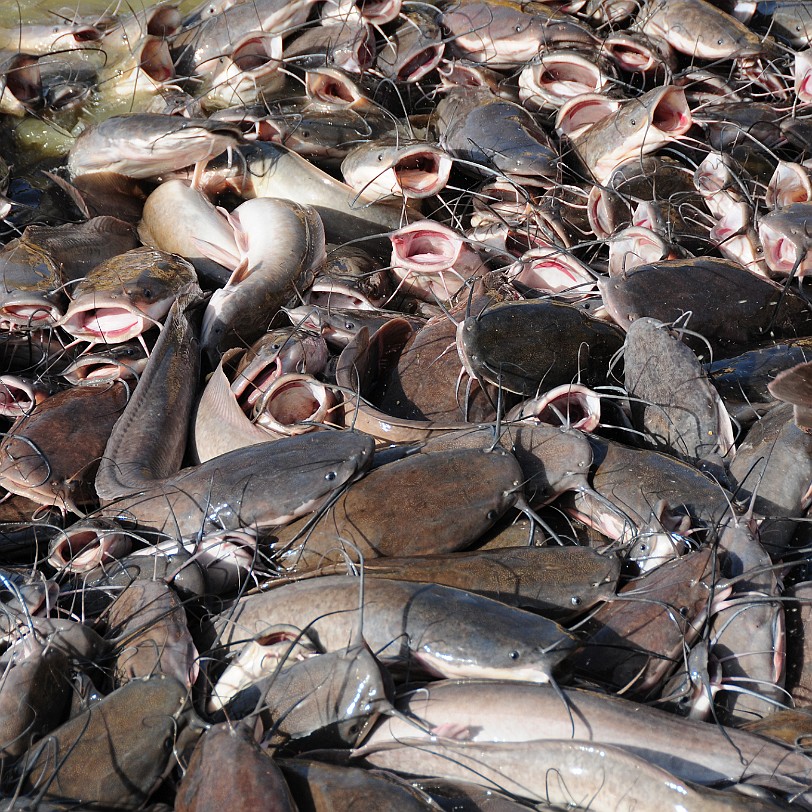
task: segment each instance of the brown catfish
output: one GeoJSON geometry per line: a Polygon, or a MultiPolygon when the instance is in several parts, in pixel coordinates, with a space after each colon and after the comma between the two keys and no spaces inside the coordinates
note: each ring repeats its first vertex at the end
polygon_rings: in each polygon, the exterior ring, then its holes
{"type": "Polygon", "coordinates": [[[640,578],[634,579],[621,589],[616,600],[603,605],[589,620],[586,629],[588,636],[584,649],[575,656],[573,664],[592,678],[604,681],[615,689],[631,690],[630,696],[644,698],[659,689],[672,670],[679,664],[685,644],[690,646],[699,634],[708,615],[713,595],[711,591],[716,564],[712,549],[705,549],[665,563],[640,578]]]}
{"type": "Polygon", "coordinates": [[[464,366],[471,376],[526,396],[533,396],[543,380],[545,387],[551,388],[577,380],[588,386],[593,386],[606,380],[610,360],[622,345],[621,335],[614,326],[590,317],[576,307],[551,300],[534,300],[497,304],[476,316],[469,317],[459,324],[457,335],[457,349],[464,366]]]}
{"type": "MultiPolygon", "coordinates": [[[[670,260],[639,266],[616,277],[600,279],[598,284],[608,311],[617,324],[624,327],[637,318],[648,316],[667,323],[675,321],[687,311],[692,313],[688,326],[692,331],[701,333],[715,352],[728,352],[733,346],[740,352],[749,349],[770,336],[783,337],[805,336],[812,333],[812,310],[804,300],[774,283],[749,272],[736,262],[707,256],[685,260],[670,260]]],[[[689,338],[685,340],[698,354],[707,352],[706,344],[689,338]]]]}
{"type": "Polygon", "coordinates": [[[145,802],[167,768],[179,732],[184,726],[186,718],[182,712],[187,699],[186,689],[172,677],[156,677],[151,679],[131,681],[61,726],[30,749],[21,762],[23,790],[46,800],[69,799],[88,804],[135,810],[145,802]]]}
{"type": "MultiPolygon", "coordinates": [[[[302,549],[305,567],[342,560],[392,555],[415,555],[449,552],[467,547],[486,531],[516,500],[521,489],[522,471],[514,457],[502,448],[487,451],[477,447],[434,454],[418,454],[379,467],[347,489],[304,535],[302,549]]],[[[296,562],[296,569],[301,571],[303,562],[296,562]]]]}
{"type": "Polygon", "coordinates": [[[361,808],[396,809],[400,812],[429,812],[438,808],[424,793],[388,772],[366,770],[353,767],[334,765],[312,760],[296,759],[282,759],[279,765],[302,812],[352,812],[361,808]]]}
{"type": "Polygon", "coordinates": [[[316,209],[287,200],[257,198],[243,203],[226,217],[234,232],[238,255],[230,256],[219,250],[205,254],[233,271],[225,286],[215,292],[209,301],[203,320],[200,340],[212,359],[225,349],[251,343],[260,337],[281,306],[309,284],[313,271],[325,258],[324,228],[316,209]]]}
{"type": "MultiPolygon", "coordinates": [[[[470,781],[559,808],[569,806],[573,800],[595,812],[615,812],[620,809],[642,812],[662,812],[663,808],[684,809],[701,809],[707,812],[732,812],[743,809],[738,794],[690,786],[665,770],[621,748],[604,745],[597,747],[590,741],[568,740],[535,740],[520,742],[471,743],[442,739],[429,741],[408,738],[400,742],[378,747],[366,745],[353,754],[365,759],[368,764],[407,773],[470,781]]],[[[769,812],[772,804],[748,798],[748,807],[754,812],[769,812]]]]}
{"type": "Polygon", "coordinates": [[[75,388],[58,393],[33,409],[30,414],[20,417],[0,444],[0,484],[11,492],[26,496],[42,504],[53,505],[78,513],[95,501],[91,482],[113,427],[126,406],[129,394],[128,387],[121,382],[115,382],[103,388],[75,388]]]}
{"type": "Polygon", "coordinates": [[[653,89],[636,99],[625,102],[616,112],[599,121],[582,134],[573,139],[573,147],[579,159],[589,173],[600,183],[606,183],[616,168],[638,156],[650,153],[685,134],[692,125],[691,114],[682,89],[667,85],[653,89]]]}
{"type": "MultiPolygon", "coordinates": [[[[389,578],[427,583],[436,583],[470,591],[508,604],[531,609],[557,619],[580,613],[614,596],[620,572],[620,560],[612,554],[603,555],[587,547],[544,547],[527,546],[408,557],[388,557],[364,560],[365,578],[389,578]]],[[[341,572],[342,564],[322,568],[313,574],[329,574],[341,572]]]]}
{"type": "Polygon", "coordinates": [[[346,576],[327,576],[285,585],[262,594],[245,597],[214,619],[214,629],[222,646],[234,647],[238,641],[263,633],[273,624],[283,623],[309,629],[309,633],[327,650],[340,649],[359,632],[385,665],[411,660],[425,670],[446,675],[502,675],[506,678],[545,682],[576,642],[563,628],[548,619],[451,587],[371,578],[364,586],[363,618],[358,605],[360,579],[346,576]]]}
{"type": "Polygon", "coordinates": [[[174,590],[161,580],[138,579],[117,595],[106,616],[110,636],[116,638],[118,653],[113,671],[119,685],[135,679],[145,678],[158,674],[170,675],[189,688],[194,682],[198,674],[197,652],[190,634],[183,605],[174,590]]]}
{"type": "Polygon", "coordinates": [[[174,807],[177,812],[220,812],[237,801],[242,809],[262,809],[268,812],[295,812],[297,807],[276,761],[255,742],[245,725],[222,723],[211,727],[200,738],[178,788],[174,807]]]}
{"type": "Polygon", "coordinates": [[[199,363],[195,331],[187,312],[200,300],[196,284],[178,296],[127,410],[114,428],[96,478],[96,489],[105,506],[103,516],[129,516],[143,527],[187,538],[198,534],[282,524],[316,508],[337,489],[365,469],[371,463],[373,439],[354,432],[324,432],[295,436],[230,452],[201,465],[178,472],[186,444],[188,423],[199,363]]]}
{"type": "Polygon", "coordinates": [[[384,394],[378,404],[382,411],[394,416],[410,420],[429,420],[453,422],[484,422],[494,418],[494,408],[478,382],[464,375],[456,349],[456,322],[444,315],[431,319],[408,339],[395,368],[391,372],[386,382],[384,394]]]}
{"type": "MultiPolygon", "coordinates": [[[[396,705],[403,715],[390,715],[381,719],[365,741],[372,747],[411,737],[425,742],[432,736],[454,735],[460,740],[479,742],[523,742],[540,738],[589,740],[597,749],[604,745],[618,746],[688,781],[711,785],[741,782],[788,791],[807,792],[812,785],[812,759],[801,751],[744,731],[684,718],[620,697],[585,690],[563,689],[567,702],[550,686],[482,680],[437,681],[405,695],[396,705]]],[[[526,768],[531,761],[525,753],[523,762],[526,768]]]]}
{"type": "Polygon", "coordinates": [[[391,416],[368,401],[378,379],[390,369],[412,332],[412,327],[406,319],[396,318],[382,325],[371,337],[367,327],[363,327],[349,342],[340,355],[336,371],[336,381],[345,391],[344,408],[344,422],[380,440],[391,442],[410,442],[419,441],[457,429],[470,428],[469,424],[451,421],[415,420],[391,416]]]}

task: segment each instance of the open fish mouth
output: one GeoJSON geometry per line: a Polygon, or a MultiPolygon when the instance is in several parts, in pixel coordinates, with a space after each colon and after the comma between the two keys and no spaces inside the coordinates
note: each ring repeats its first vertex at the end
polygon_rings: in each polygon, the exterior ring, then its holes
{"type": "Polygon", "coordinates": [[[445,47],[444,44],[438,44],[422,50],[406,62],[397,72],[397,80],[404,82],[415,82],[436,68],[443,56],[445,47]]]}
{"type": "Polygon", "coordinates": [[[153,321],[140,311],[121,306],[111,306],[109,307],[91,307],[87,309],[68,311],[60,326],[76,338],[109,343],[123,342],[140,335],[152,326],[153,321]]]}
{"type": "Polygon", "coordinates": [[[418,198],[433,196],[443,189],[448,181],[452,162],[448,157],[431,150],[416,149],[408,152],[393,164],[393,170],[405,197],[418,198]]]}
{"type": "Polygon", "coordinates": [[[5,321],[14,326],[36,330],[57,325],[62,317],[62,312],[57,306],[41,300],[9,302],[0,307],[0,321],[5,321]]]}
{"type": "Polygon", "coordinates": [[[48,561],[54,568],[75,572],[87,572],[103,564],[128,554],[132,548],[132,541],[129,536],[112,526],[107,528],[79,525],[81,526],[64,531],[52,545],[48,561]]]}
{"type": "Polygon", "coordinates": [[[672,135],[681,135],[687,132],[693,122],[682,90],[677,88],[671,88],[663,96],[653,109],[651,113],[651,125],[660,131],[672,135]]]}

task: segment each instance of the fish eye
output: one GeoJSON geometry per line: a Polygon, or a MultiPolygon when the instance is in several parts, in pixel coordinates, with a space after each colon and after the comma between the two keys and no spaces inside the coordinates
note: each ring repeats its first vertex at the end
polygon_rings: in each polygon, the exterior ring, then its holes
{"type": "Polygon", "coordinates": [[[151,289],[147,288],[142,289],[142,294],[145,299],[149,299],[152,298],[152,293],[151,289]]]}
{"type": "Polygon", "coordinates": [[[310,136],[310,134],[308,130],[303,130],[301,133],[302,137],[307,138],[311,137],[310,136]]]}
{"type": "Polygon", "coordinates": [[[353,322],[349,321],[344,323],[345,329],[349,330],[353,330],[355,329],[355,325],[353,322]]]}
{"type": "Polygon", "coordinates": [[[582,603],[582,599],[578,596],[576,595],[571,597],[571,604],[574,606],[580,606],[582,603]]]}
{"type": "Polygon", "coordinates": [[[380,163],[383,159],[383,153],[379,153],[377,156],[377,159],[380,163]]]}
{"type": "Polygon", "coordinates": [[[688,615],[688,611],[687,607],[682,606],[684,607],[680,607],[678,611],[679,611],[680,616],[685,617],[688,615]]]}
{"type": "Polygon", "coordinates": [[[724,44],[724,40],[723,38],[719,38],[717,41],[717,45],[722,45],[724,44]]]}
{"type": "Polygon", "coordinates": [[[487,520],[492,521],[496,519],[498,515],[496,511],[494,510],[490,510],[486,515],[487,520]]]}
{"type": "Polygon", "coordinates": [[[330,481],[331,481],[335,480],[337,476],[336,472],[332,471],[329,471],[325,476],[325,480],[330,481]]]}
{"type": "Polygon", "coordinates": [[[520,657],[520,652],[516,650],[512,650],[509,654],[510,659],[515,661],[519,659],[520,657]]]}
{"type": "Polygon", "coordinates": [[[516,24],[515,31],[518,33],[522,33],[523,29],[522,25],[520,24],[518,24],[517,26],[516,24]]]}
{"type": "Polygon", "coordinates": [[[632,126],[636,126],[636,120],[631,118],[630,123],[632,126]]]}
{"type": "Polygon", "coordinates": [[[279,350],[281,347],[282,346],[278,343],[275,343],[271,345],[271,349],[275,350],[279,350]]]}

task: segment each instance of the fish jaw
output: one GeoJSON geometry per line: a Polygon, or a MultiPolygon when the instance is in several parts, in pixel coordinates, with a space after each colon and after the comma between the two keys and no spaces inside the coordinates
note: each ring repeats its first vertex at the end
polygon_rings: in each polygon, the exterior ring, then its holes
{"type": "Polygon", "coordinates": [[[401,229],[391,236],[392,256],[391,265],[396,276],[411,283],[413,293],[430,300],[433,291],[440,299],[448,300],[462,288],[466,279],[484,269],[484,265],[477,252],[470,248],[461,236],[440,224],[428,221],[422,221],[401,229]]]}
{"type": "Polygon", "coordinates": [[[652,152],[687,133],[693,123],[683,89],[671,86],[667,86],[623,106],[614,116],[610,116],[591,128],[582,136],[573,139],[573,145],[584,163],[600,183],[606,184],[616,168],[631,160],[652,152]],[[624,125],[623,129],[634,128],[622,139],[609,137],[619,123],[624,125]]]}
{"type": "Polygon", "coordinates": [[[113,294],[102,296],[94,293],[74,301],[69,307],[59,324],[64,330],[80,340],[86,340],[96,343],[122,343],[138,336],[147,331],[169,312],[170,300],[156,302],[142,309],[124,297],[113,294]]]}
{"type": "Polygon", "coordinates": [[[58,325],[63,317],[61,308],[46,298],[17,291],[6,297],[0,305],[0,321],[6,322],[15,327],[27,330],[36,330],[48,328],[58,325]]]}

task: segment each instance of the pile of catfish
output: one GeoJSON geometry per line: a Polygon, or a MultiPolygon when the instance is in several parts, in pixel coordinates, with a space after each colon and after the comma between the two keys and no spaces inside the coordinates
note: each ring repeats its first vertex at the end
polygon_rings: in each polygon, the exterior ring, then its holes
{"type": "Polygon", "coordinates": [[[4,809],[452,809],[729,810],[812,809],[812,573],[807,512],[812,501],[812,313],[805,277],[812,271],[812,7],[796,0],[713,6],[705,0],[575,0],[559,3],[465,0],[434,5],[393,0],[215,0],[185,14],[171,4],[43,15],[43,22],[0,32],[0,140],[4,145],[0,311],[1,489],[0,806],[4,809]],[[31,147],[37,130],[49,157],[31,147]]]}

